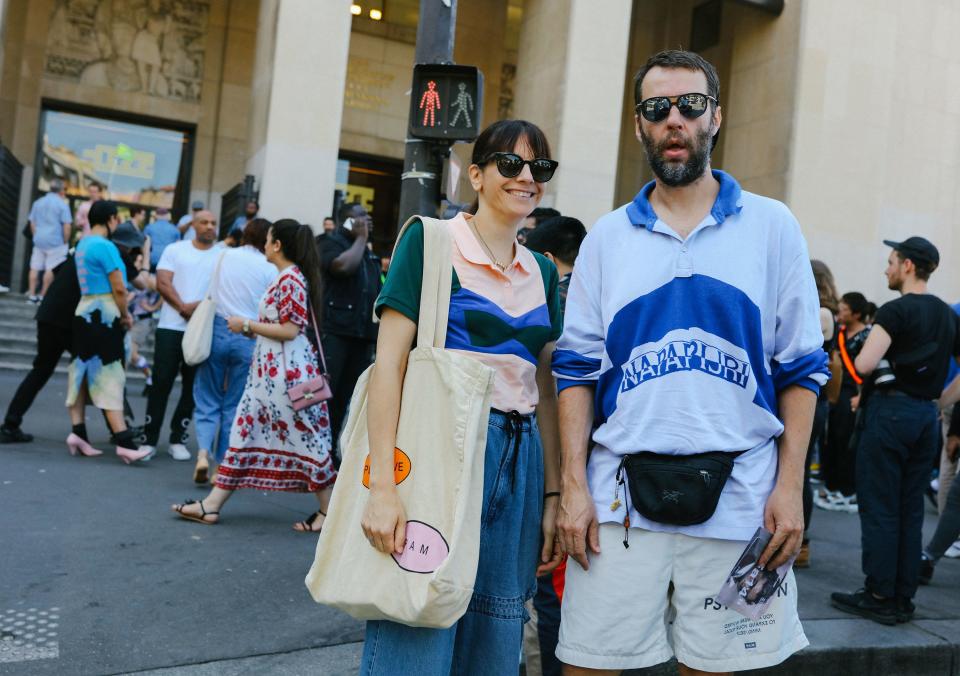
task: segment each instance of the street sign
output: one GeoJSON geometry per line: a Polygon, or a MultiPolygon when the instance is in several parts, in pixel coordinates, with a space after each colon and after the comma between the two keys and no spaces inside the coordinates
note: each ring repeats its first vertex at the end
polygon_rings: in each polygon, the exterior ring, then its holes
{"type": "Polygon", "coordinates": [[[483,76],[477,67],[446,64],[418,64],[414,68],[411,102],[409,131],[412,138],[457,141],[472,141],[478,136],[480,129],[483,92],[483,76]]]}

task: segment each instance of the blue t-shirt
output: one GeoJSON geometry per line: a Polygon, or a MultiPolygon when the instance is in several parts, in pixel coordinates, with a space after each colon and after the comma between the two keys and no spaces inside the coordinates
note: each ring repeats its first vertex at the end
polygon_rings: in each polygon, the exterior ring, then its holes
{"type": "Polygon", "coordinates": [[[83,295],[104,294],[111,293],[112,289],[109,279],[109,274],[115,270],[119,269],[123,276],[124,286],[127,282],[126,271],[118,249],[112,242],[99,235],[89,235],[82,238],[77,246],[75,255],[79,285],[83,295]]]}
{"type": "Polygon", "coordinates": [[[173,223],[165,219],[160,219],[147,225],[143,233],[151,239],[151,244],[150,265],[155,268],[158,263],[163,252],[167,246],[180,240],[181,236],[179,231],[173,223]]]}
{"type": "Polygon", "coordinates": [[[29,213],[29,220],[35,224],[36,230],[33,239],[34,246],[41,249],[51,249],[64,245],[63,225],[73,221],[67,202],[56,193],[50,192],[34,202],[29,213]]]}

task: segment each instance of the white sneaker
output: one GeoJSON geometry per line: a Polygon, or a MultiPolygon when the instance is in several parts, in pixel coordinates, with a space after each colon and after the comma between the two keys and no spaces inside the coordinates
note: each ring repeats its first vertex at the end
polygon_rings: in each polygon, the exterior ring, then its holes
{"type": "Polygon", "coordinates": [[[173,459],[179,461],[186,461],[191,459],[191,454],[184,444],[169,444],[168,452],[173,459]]]}
{"type": "Polygon", "coordinates": [[[858,505],[857,496],[854,494],[848,497],[842,497],[836,502],[838,511],[842,511],[850,513],[858,513],[858,505]]]}
{"type": "Polygon", "coordinates": [[[156,455],[157,451],[156,447],[149,445],[142,445],[137,449],[140,451],[148,450],[149,454],[139,460],[142,462],[146,462],[149,461],[156,455]]]}
{"type": "Polygon", "coordinates": [[[813,497],[814,504],[819,508],[831,511],[838,511],[838,499],[843,496],[828,490],[823,489],[823,492],[819,491],[815,491],[813,497]]]}
{"type": "Polygon", "coordinates": [[[947,549],[944,555],[949,558],[960,558],[960,540],[957,540],[947,549]]]}
{"type": "Polygon", "coordinates": [[[10,288],[4,285],[0,284],[0,293],[8,293],[10,290],[10,288]]]}

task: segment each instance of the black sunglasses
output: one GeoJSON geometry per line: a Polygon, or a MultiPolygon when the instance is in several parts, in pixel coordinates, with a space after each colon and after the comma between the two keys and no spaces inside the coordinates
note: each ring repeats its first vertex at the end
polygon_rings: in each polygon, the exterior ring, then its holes
{"type": "Polygon", "coordinates": [[[660,122],[668,117],[671,107],[675,105],[680,113],[687,119],[696,119],[705,113],[708,107],[708,100],[717,104],[718,100],[714,97],[699,93],[687,93],[687,94],[671,97],[664,96],[647,98],[636,106],[636,112],[651,122],[660,122]]]}
{"type": "Polygon", "coordinates": [[[504,178],[513,178],[519,175],[523,169],[524,165],[529,165],[534,182],[543,183],[550,181],[559,165],[557,161],[544,158],[537,158],[530,160],[525,160],[515,153],[501,152],[494,152],[479,164],[483,165],[491,161],[495,161],[499,172],[504,178]]]}

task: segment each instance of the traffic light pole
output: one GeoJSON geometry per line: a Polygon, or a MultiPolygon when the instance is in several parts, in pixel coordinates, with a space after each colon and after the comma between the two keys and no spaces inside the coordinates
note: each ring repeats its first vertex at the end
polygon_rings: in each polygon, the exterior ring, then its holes
{"type": "MultiPolygon", "coordinates": [[[[450,143],[446,141],[434,141],[411,138],[409,134],[406,140],[404,166],[402,177],[398,228],[412,215],[436,216],[439,206],[443,166],[443,161],[449,152],[450,143]]],[[[421,0],[414,62],[418,64],[437,63],[452,63],[453,56],[457,0],[421,0]]],[[[411,92],[411,96],[416,96],[416,92],[411,92]]]]}

